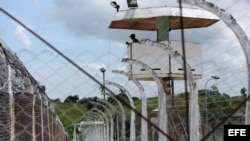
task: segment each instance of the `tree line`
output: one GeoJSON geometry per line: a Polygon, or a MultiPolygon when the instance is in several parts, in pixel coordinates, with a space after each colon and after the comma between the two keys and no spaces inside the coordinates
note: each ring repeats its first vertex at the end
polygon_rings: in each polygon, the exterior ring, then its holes
{"type": "MultiPolygon", "coordinates": [[[[63,102],[63,103],[72,103],[85,104],[89,104],[91,102],[97,102],[99,98],[97,96],[91,97],[85,97],[81,99],[80,99],[78,95],[71,95],[67,96],[63,102]]],[[[128,98],[124,91],[120,89],[119,93],[116,96],[115,94],[115,98],[119,97],[123,99],[129,103],[129,102],[128,98]]],[[[111,97],[108,97],[107,100],[107,102],[112,103],[110,104],[116,103],[115,99],[111,97]]],[[[62,102],[59,98],[55,98],[57,99],[51,99],[52,102],[62,102]]],[[[131,98],[135,101],[139,100],[139,98],[134,96],[134,97],[131,98]]]]}

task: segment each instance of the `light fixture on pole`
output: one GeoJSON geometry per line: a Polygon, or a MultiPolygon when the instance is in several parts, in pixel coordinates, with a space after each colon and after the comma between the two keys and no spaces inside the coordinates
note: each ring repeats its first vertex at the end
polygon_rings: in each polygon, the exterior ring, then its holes
{"type": "Polygon", "coordinates": [[[110,2],[111,5],[115,8],[116,8],[117,12],[119,11],[120,6],[114,1],[110,2]]]}
{"type": "Polygon", "coordinates": [[[208,109],[207,104],[207,84],[209,81],[214,79],[215,80],[220,79],[220,77],[218,76],[211,76],[211,78],[210,79],[206,81],[205,86],[205,100],[206,104],[205,102],[206,109],[205,107],[206,112],[205,123],[205,129],[208,130],[208,112],[207,107],[208,109]]]}
{"type": "Polygon", "coordinates": [[[103,83],[102,90],[104,99],[105,101],[105,70],[106,72],[105,68],[101,68],[100,70],[103,74],[103,83]]]}
{"type": "Polygon", "coordinates": [[[138,7],[137,0],[127,0],[127,3],[129,8],[133,8],[138,7]]]}

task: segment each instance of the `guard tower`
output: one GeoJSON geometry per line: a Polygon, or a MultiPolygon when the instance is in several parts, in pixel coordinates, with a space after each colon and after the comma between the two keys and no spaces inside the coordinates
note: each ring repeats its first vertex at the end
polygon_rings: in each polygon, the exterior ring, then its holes
{"type": "MultiPolygon", "coordinates": [[[[169,41],[169,32],[172,30],[176,30],[181,29],[180,16],[180,9],[176,7],[153,7],[151,8],[130,8],[132,9],[118,11],[115,17],[110,24],[108,28],[119,29],[138,30],[157,31],[157,42],[163,43],[177,51],[182,54],[182,41],[169,41]]],[[[183,67],[181,66],[161,49],[149,45],[145,45],[138,43],[133,43],[128,46],[128,59],[135,59],[143,62],[153,68],[154,70],[160,78],[176,79],[180,80],[184,79],[183,67]]],[[[183,28],[187,29],[194,28],[200,28],[207,27],[213,24],[219,20],[216,16],[204,10],[200,9],[186,8],[182,9],[183,24],[183,28]]],[[[185,42],[186,52],[186,58],[187,62],[190,66],[195,79],[200,79],[202,76],[202,47],[201,43],[197,43],[185,42]]],[[[137,65],[128,65],[128,69],[133,75],[133,76],[139,80],[153,80],[152,76],[146,72],[143,68],[137,65]]]]}
{"type": "MultiPolygon", "coordinates": [[[[166,103],[170,106],[168,101],[175,101],[171,99],[171,95],[174,95],[174,80],[184,80],[184,67],[175,58],[161,48],[155,46],[164,45],[173,50],[178,52],[182,57],[182,41],[169,41],[169,32],[173,30],[177,30],[182,28],[186,29],[197,28],[205,28],[219,21],[218,17],[202,9],[186,8],[182,8],[182,15],[180,13],[180,9],[176,7],[169,7],[163,6],[165,7],[139,8],[135,8],[135,7],[125,10],[118,11],[115,17],[110,23],[109,28],[117,29],[138,30],[157,31],[157,40],[148,44],[142,43],[142,41],[129,43],[127,49],[127,54],[129,59],[134,59],[142,62],[151,67],[160,79],[166,95],[166,101],[160,104],[165,105],[166,103]],[[182,16],[183,23],[181,23],[180,16],[182,16]]],[[[185,49],[186,63],[191,67],[191,71],[194,79],[202,79],[202,44],[200,43],[185,42],[185,49]]],[[[147,72],[143,66],[132,64],[128,64],[128,72],[130,72],[133,77],[139,80],[149,81],[153,81],[153,76],[147,72]]],[[[160,128],[167,132],[173,132],[165,129],[170,127],[164,126],[162,122],[166,113],[165,109],[159,108],[158,123],[160,128]]],[[[195,140],[199,140],[199,129],[196,125],[200,124],[195,122],[194,129],[189,137],[195,138],[195,140]],[[193,136],[197,135],[197,137],[193,136]]],[[[183,132],[177,140],[183,140],[183,138],[188,138],[187,132],[185,130],[180,118],[179,116],[179,120],[182,125],[183,132]]],[[[198,95],[195,99],[190,99],[194,106],[198,101],[198,95]]],[[[174,125],[171,129],[175,130],[175,135],[179,134],[174,125]]],[[[172,107],[175,113],[178,113],[173,102],[172,107]]],[[[199,112],[199,109],[192,109],[191,113],[199,112]]],[[[167,140],[162,136],[157,139],[160,141],[167,140]]],[[[169,114],[167,115],[171,117],[173,115],[169,114]]],[[[168,119],[165,120],[169,123],[168,119]]]]}

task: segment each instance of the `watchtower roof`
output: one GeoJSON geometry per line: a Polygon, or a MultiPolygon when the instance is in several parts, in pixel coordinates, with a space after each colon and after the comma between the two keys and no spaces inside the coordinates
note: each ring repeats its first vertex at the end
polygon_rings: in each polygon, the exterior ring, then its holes
{"type": "MultiPolygon", "coordinates": [[[[177,29],[181,29],[180,18],[180,9],[177,7],[169,7],[163,6],[165,7],[140,8],[133,8],[126,10],[122,10],[118,11],[115,17],[112,21],[109,26],[109,28],[118,29],[144,30],[152,31],[156,31],[157,29],[156,19],[162,17],[169,17],[170,23],[169,28],[172,30],[177,29]]],[[[196,8],[182,8],[183,25],[184,29],[192,28],[196,28],[207,27],[213,24],[219,20],[219,18],[213,14],[205,10],[196,8]]]]}

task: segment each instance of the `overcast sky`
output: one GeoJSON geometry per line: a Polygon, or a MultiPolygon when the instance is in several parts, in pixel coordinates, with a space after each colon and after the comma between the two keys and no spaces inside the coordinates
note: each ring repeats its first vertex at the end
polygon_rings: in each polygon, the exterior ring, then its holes
{"type": "MultiPolygon", "coordinates": [[[[116,10],[110,5],[110,1],[104,0],[99,1],[87,0],[27,0],[23,1],[11,0],[0,0],[1,7],[21,21],[53,45],[68,55],[72,58],[77,58],[76,62],[83,67],[93,75],[100,81],[102,81],[102,75],[99,71],[99,68],[103,67],[107,68],[107,78],[121,83],[127,79],[118,78],[111,74],[111,69],[123,69],[127,66],[119,61],[126,56],[126,50],[125,41],[130,41],[129,34],[136,33],[139,38],[156,40],[156,32],[118,30],[116,29],[109,29],[108,27],[112,19],[116,14],[116,10]]],[[[209,88],[212,84],[216,84],[222,92],[228,93],[234,95],[238,94],[241,87],[246,87],[246,68],[244,55],[237,40],[228,27],[223,22],[219,22],[207,28],[190,30],[185,30],[185,37],[186,41],[199,42],[203,43],[203,78],[198,81],[199,89],[204,89],[205,83],[209,80],[211,75],[219,75],[221,79],[208,84],[209,88]]],[[[32,54],[39,53],[46,49],[46,46],[20,26],[1,13],[0,18],[1,22],[0,31],[0,37],[13,51],[17,53],[27,66],[31,70],[35,73],[32,63],[29,63],[30,58],[25,58],[28,51],[32,54]]],[[[249,28],[250,24],[250,12],[249,8],[250,4],[249,0],[228,0],[224,1],[212,0],[211,1],[235,17],[248,36],[250,36],[250,32],[249,28]]],[[[139,8],[147,7],[168,6],[178,6],[175,0],[138,0],[139,8]]],[[[170,38],[176,40],[180,40],[180,31],[171,31],[170,38]]],[[[117,0],[121,10],[127,10],[126,0],[117,0]]],[[[53,85],[55,88],[60,86],[53,84],[59,81],[65,81],[65,78],[57,81],[51,81],[47,85],[53,85]]],[[[47,74],[41,74],[40,73],[49,73],[48,70],[42,70],[38,75],[44,75],[48,78],[47,74]]],[[[48,93],[49,96],[53,98],[60,97],[65,98],[57,94],[53,95],[48,93]]],[[[81,97],[93,95],[89,93],[81,95],[81,97]]],[[[48,83],[44,80],[37,80],[42,83],[48,83]]],[[[182,86],[177,85],[180,87],[179,93],[183,90],[182,86]]],[[[64,95],[73,94],[71,89],[71,91],[64,95]]],[[[52,88],[47,86],[50,90],[52,94],[52,88]]],[[[157,94],[152,94],[149,96],[154,96],[157,94]]],[[[65,60],[64,64],[59,66],[65,66],[65,60]]],[[[49,57],[53,58],[53,54],[49,57]]],[[[69,82],[74,81],[73,78],[69,82]]],[[[150,86],[155,84],[147,84],[150,86]]],[[[54,67],[52,70],[56,70],[54,67]]]]}

